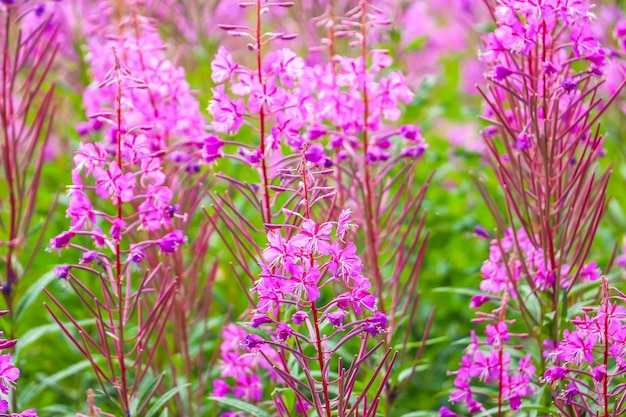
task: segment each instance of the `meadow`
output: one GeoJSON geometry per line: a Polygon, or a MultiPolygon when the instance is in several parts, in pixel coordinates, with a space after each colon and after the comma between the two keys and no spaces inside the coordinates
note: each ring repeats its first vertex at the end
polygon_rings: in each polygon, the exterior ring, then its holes
{"type": "Polygon", "coordinates": [[[0,0],[0,288],[0,417],[235,417],[618,416],[626,414],[626,150],[623,144],[626,103],[626,7],[617,0],[0,0]]]}

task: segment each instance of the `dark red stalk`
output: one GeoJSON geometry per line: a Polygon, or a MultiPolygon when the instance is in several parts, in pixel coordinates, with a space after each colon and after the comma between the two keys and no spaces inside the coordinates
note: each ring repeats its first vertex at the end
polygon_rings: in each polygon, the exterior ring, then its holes
{"type": "MultiPolygon", "coordinates": [[[[328,388],[328,382],[326,376],[326,367],[324,357],[324,352],[322,342],[321,333],[319,327],[319,320],[318,313],[314,300],[311,304],[311,309],[313,317],[313,324],[316,336],[316,342],[317,358],[320,369],[320,375],[322,386],[322,391],[325,403],[325,412],[327,417],[331,417],[332,413],[328,388]]],[[[307,165],[306,158],[303,157],[301,162],[303,186],[303,196],[305,211],[305,218],[309,219],[311,218],[310,209],[309,192],[307,178],[307,165]]],[[[314,263],[313,255],[311,255],[311,267],[313,267],[314,263]]],[[[316,396],[315,392],[312,393],[316,396]]]]}
{"type": "MultiPolygon", "coordinates": [[[[116,351],[120,368],[121,386],[121,393],[120,398],[122,402],[122,406],[127,416],[130,417],[128,391],[124,347],[124,307],[122,294],[123,288],[122,266],[121,255],[121,243],[119,239],[115,241],[115,284],[117,288],[118,306],[118,310],[117,337],[115,341],[116,351]]],[[[122,86],[120,75],[121,67],[117,56],[115,54],[117,79],[117,101],[116,106],[117,130],[116,134],[117,144],[117,162],[120,169],[123,167],[122,154],[122,119],[121,108],[122,86]]],[[[117,198],[117,219],[123,222],[123,203],[120,194],[117,198]]]]}
{"type": "MultiPolygon", "coordinates": [[[[261,161],[262,193],[264,223],[271,223],[271,209],[269,189],[268,172],[266,160],[266,147],[265,138],[266,132],[265,119],[266,117],[264,108],[264,104],[262,104],[259,111],[260,127],[260,143],[261,161]]],[[[266,86],[263,78],[262,69],[262,47],[261,18],[262,0],[257,0],[256,17],[256,44],[257,66],[257,70],[259,81],[263,89],[263,93],[266,94],[266,86]]]]}
{"type": "Polygon", "coordinates": [[[604,331],[604,340],[603,363],[605,368],[605,372],[602,383],[602,396],[604,412],[603,417],[609,417],[609,403],[610,399],[609,390],[609,350],[609,325],[610,297],[608,283],[605,277],[602,280],[602,285],[604,293],[604,302],[603,302],[605,310],[604,331]]]}
{"type": "MultiPolygon", "coordinates": [[[[365,219],[366,241],[370,266],[373,270],[373,276],[375,291],[377,295],[378,303],[378,307],[384,315],[385,307],[382,293],[383,287],[382,277],[380,272],[377,235],[377,217],[374,210],[373,194],[373,190],[368,158],[368,146],[369,139],[368,135],[369,111],[369,97],[367,89],[367,82],[363,79],[363,103],[364,107],[363,116],[363,132],[362,136],[363,150],[363,170],[365,190],[364,191],[364,207],[365,219]]],[[[364,71],[367,71],[367,28],[368,24],[367,19],[367,0],[360,0],[361,16],[361,57],[363,61],[364,71]]]]}

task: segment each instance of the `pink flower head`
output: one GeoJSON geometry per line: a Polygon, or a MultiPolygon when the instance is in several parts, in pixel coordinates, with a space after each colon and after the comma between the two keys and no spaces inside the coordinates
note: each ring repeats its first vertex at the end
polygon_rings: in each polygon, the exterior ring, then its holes
{"type": "Polygon", "coordinates": [[[307,218],[303,223],[301,232],[292,238],[290,242],[293,247],[302,249],[311,254],[329,255],[330,251],[330,243],[328,243],[331,239],[330,235],[333,228],[331,223],[317,223],[307,218]]]}
{"type": "Polygon", "coordinates": [[[229,80],[232,81],[233,75],[238,68],[238,64],[234,62],[231,55],[224,46],[220,46],[217,53],[211,63],[211,78],[214,82],[219,84],[229,80]]]}

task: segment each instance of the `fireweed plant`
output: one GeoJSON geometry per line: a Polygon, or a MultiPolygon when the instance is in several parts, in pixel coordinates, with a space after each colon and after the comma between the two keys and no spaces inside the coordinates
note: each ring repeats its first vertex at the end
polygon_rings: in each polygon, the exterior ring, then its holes
{"type": "MultiPolygon", "coordinates": [[[[102,2],[103,10],[110,10],[108,20],[102,21],[102,10],[89,20],[91,26],[86,29],[95,33],[88,37],[90,50],[88,58],[97,79],[104,78],[112,63],[107,57],[102,57],[98,50],[116,48],[124,58],[123,64],[137,83],[137,88],[122,89],[122,100],[128,104],[124,114],[128,123],[140,129],[141,133],[134,140],[151,158],[142,162],[159,177],[158,184],[147,188],[148,196],[136,207],[141,216],[147,216],[145,230],[158,231],[161,226],[171,224],[170,219],[178,218],[180,230],[186,236],[192,233],[195,237],[189,246],[164,258],[154,251],[147,252],[145,264],[149,270],[166,270],[178,277],[177,288],[166,334],[173,334],[161,343],[165,353],[157,356],[153,368],[168,371],[172,377],[158,389],[162,396],[166,386],[185,386],[185,392],[176,391],[173,400],[180,415],[193,415],[195,409],[202,408],[203,389],[209,374],[204,368],[204,349],[193,349],[191,344],[206,345],[208,341],[206,332],[216,267],[207,255],[212,226],[208,221],[189,230],[203,195],[200,184],[204,182],[208,171],[202,168],[219,156],[221,146],[213,141],[213,136],[204,135],[204,121],[200,113],[199,105],[186,80],[184,69],[165,56],[166,48],[153,21],[138,15],[135,9],[119,22],[117,29],[119,39],[112,43],[107,37],[106,27],[110,24],[114,10],[111,2],[102,2]],[[195,261],[190,264],[183,259],[191,253],[195,261]],[[197,381],[199,386],[195,387],[184,381],[197,381]]],[[[78,126],[83,135],[96,130],[101,132],[105,140],[114,138],[117,127],[105,124],[97,116],[111,101],[115,92],[92,84],[84,93],[84,102],[91,120],[78,126]]],[[[155,284],[168,286],[168,274],[157,274],[155,284]]]]}
{"type": "MultiPolygon", "coordinates": [[[[20,335],[19,324],[22,320],[24,309],[22,298],[25,289],[20,287],[20,281],[30,273],[35,263],[35,255],[42,247],[50,216],[39,221],[36,204],[55,110],[53,103],[55,84],[49,84],[50,70],[54,63],[58,47],[57,37],[58,29],[49,16],[41,17],[39,12],[33,5],[2,2],[0,6],[0,42],[2,50],[0,106],[1,128],[0,150],[2,155],[0,159],[0,278],[2,294],[7,310],[0,313],[7,318],[9,339],[14,339],[20,335]]],[[[0,348],[3,352],[0,356],[0,413],[7,413],[9,409],[16,411],[18,401],[16,394],[12,395],[10,408],[6,398],[14,389],[20,371],[12,363],[11,352],[17,341],[2,339],[0,343],[0,348]]],[[[21,416],[36,416],[35,410],[27,410],[21,416]]]]}
{"type": "MultiPolygon", "coordinates": [[[[410,103],[413,97],[401,72],[391,70],[393,60],[385,50],[369,49],[368,40],[382,33],[389,22],[373,2],[360,1],[341,17],[335,16],[333,1],[327,3],[324,14],[315,19],[316,25],[328,28],[328,36],[321,40],[327,48],[327,62],[310,65],[288,48],[271,49],[272,42],[290,41],[293,35],[261,32],[262,17],[276,10],[299,7],[290,3],[242,3],[242,7],[253,9],[258,27],[223,24],[222,28],[233,36],[252,39],[247,48],[256,55],[256,68],[249,68],[235,61],[225,47],[220,47],[211,65],[213,81],[217,83],[207,110],[213,117],[212,127],[218,133],[235,135],[246,126],[259,134],[260,144],[253,145],[215,138],[215,145],[237,145],[237,155],[224,155],[250,165],[259,173],[260,184],[250,184],[219,174],[263,216],[265,230],[272,230],[273,219],[294,200],[284,194],[284,169],[292,168],[303,148],[306,162],[334,173],[324,186],[327,192],[319,197],[327,203],[328,216],[338,218],[342,204],[355,211],[365,231],[363,241],[369,252],[365,265],[374,282],[372,289],[382,311],[391,308],[390,323],[404,323],[403,331],[388,335],[387,343],[395,345],[403,354],[407,352],[417,306],[417,280],[425,247],[422,235],[425,218],[419,211],[426,187],[413,187],[417,159],[421,157],[427,147],[418,126],[392,127],[400,116],[402,106],[410,103]],[[336,55],[335,50],[339,38],[341,45],[355,51],[355,57],[336,55]],[[383,272],[390,277],[383,281],[383,272]],[[401,291],[406,284],[408,291],[401,291]]],[[[217,210],[218,216],[234,234],[222,237],[229,246],[239,266],[253,283],[258,279],[248,264],[251,256],[257,259],[262,246],[250,245],[264,226],[255,225],[235,208],[236,204],[229,195],[211,194],[214,201],[231,210],[217,210]]],[[[410,359],[411,363],[402,380],[396,380],[384,389],[388,408],[415,371],[421,352],[420,348],[410,359]]],[[[235,392],[241,398],[243,390],[235,392]]]]}
{"type": "MultiPolygon", "coordinates": [[[[91,364],[104,395],[126,416],[142,415],[149,410],[150,400],[158,394],[161,408],[172,397],[179,415],[191,415],[195,407],[201,407],[198,396],[182,394],[192,380],[203,386],[202,352],[190,353],[188,332],[197,327],[205,329],[211,297],[211,283],[215,272],[203,275],[204,261],[185,268],[178,248],[187,241],[184,231],[188,218],[197,207],[199,187],[189,180],[216,156],[213,143],[203,135],[204,124],[182,69],[163,56],[164,45],[151,22],[133,12],[126,17],[107,2],[100,2],[102,7],[86,29],[90,31],[88,60],[94,81],[85,91],[84,99],[90,121],[79,125],[79,133],[101,138],[92,142],[82,142],[74,157],[73,184],[68,187],[70,228],[50,241],[50,250],[73,248],[83,252],[78,263],[56,267],[55,274],[68,282],[95,321],[96,331],[91,333],[46,289],[54,305],[46,307],[68,337],[91,364]],[[69,319],[79,333],[73,332],[62,323],[61,316],[69,319]],[[176,336],[171,345],[163,340],[166,329],[176,336]],[[176,369],[173,357],[183,357],[181,369],[176,369]],[[175,376],[184,374],[187,382],[181,383],[175,376]],[[163,383],[167,371],[171,379],[163,383]],[[159,361],[157,352],[165,352],[159,361]],[[195,371],[193,361],[200,365],[195,371]],[[197,290],[206,284],[207,290],[197,290]]],[[[201,227],[193,232],[204,238],[191,246],[196,257],[206,254],[210,227],[201,227]]]]}
{"type": "MultiPolygon", "coordinates": [[[[499,227],[491,244],[489,259],[482,266],[481,294],[472,298],[471,308],[497,304],[490,314],[478,312],[478,322],[491,321],[484,329],[485,338],[474,335],[455,377],[455,387],[449,401],[463,403],[471,414],[482,412],[501,415],[509,410],[521,410],[523,399],[536,392],[543,372],[556,362],[583,365],[579,359],[567,355],[579,339],[580,354],[587,349],[608,350],[600,346],[594,347],[596,336],[585,338],[567,328],[581,324],[573,305],[580,301],[585,288],[598,288],[601,269],[587,257],[605,206],[609,172],[600,172],[596,162],[603,154],[603,141],[598,120],[616,95],[605,101],[598,92],[608,57],[591,33],[592,5],[586,1],[554,1],[549,2],[517,1],[487,1],[497,28],[484,37],[484,49],[479,55],[488,65],[488,87],[479,89],[487,106],[483,119],[490,124],[483,132],[491,163],[504,195],[505,209],[503,213],[484,185],[476,182],[499,227]],[[524,345],[513,344],[514,335],[509,329],[524,329],[524,345]],[[488,356],[479,346],[491,346],[488,356]],[[479,381],[488,387],[479,389],[473,382],[479,381]],[[533,360],[524,351],[533,352],[533,360]]],[[[605,405],[603,413],[589,404],[587,394],[595,388],[585,385],[590,391],[576,391],[575,385],[553,390],[552,397],[561,411],[572,403],[573,397],[594,415],[608,416],[607,383],[614,376],[607,371],[602,375],[594,373],[604,399],[594,401],[605,405]]],[[[544,389],[537,394],[540,405],[548,406],[552,403],[551,394],[544,389]]],[[[489,239],[490,234],[479,228],[478,234],[489,239]]],[[[455,415],[444,407],[441,415],[455,415]]],[[[545,377],[551,381],[560,380],[551,374],[545,377]]]]}
{"type": "MultiPolygon", "coordinates": [[[[368,349],[368,340],[386,332],[388,318],[376,310],[376,302],[369,279],[361,275],[362,263],[352,242],[346,241],[346,235],[352,224],[349,210],[342,211],[337,221],[316,222],[311,216],[319,188],[315,177],[331,174],[329,170],[309,169],[313,165],[303,157],[300,172],[282,171],[286,180],[298,179],[297,188],[292,190],[298,197],[294,202],[300,212],[284,209],[285,223],[272,226],[263,255],[260,275],[253,288],[257,299],[250,327],[259,331],[247,334],[239,341],[239,345],[248,351],[248,355],[263,356],[262,368],[266,368],[269,375],[289,389],[274,391],[273,396],[275,415],[289,415],[293,412],[306,415],[312,407],[320,416],[351,415],[358,410],[363,415],[374,415],[380,402],[380,394],[389,377],[389,373],[382,374],[383,365],[393,365],[386,362],[392,350],[390,348],[361,390],[355,387],[356,379],[367,359],[384,341],[368,349]],[[355,356],[346,358],[339,352],[356,341],[358,348],[355,356]],[[321,292],[328,287],[332,298],[321,292]]],[[[259,401],[262,397],[262,387],[254,367],[241,368],[224,356],[223,375],[235,378],[235,394],[249,401],[259,401]]]]}

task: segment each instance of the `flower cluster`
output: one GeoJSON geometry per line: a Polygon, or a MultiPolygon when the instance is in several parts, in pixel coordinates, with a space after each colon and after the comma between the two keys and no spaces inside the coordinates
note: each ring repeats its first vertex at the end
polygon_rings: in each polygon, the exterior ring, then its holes
{"type": "MultiPolygon", "coordinates": [[[[106,62],[94,63],[95,75],[106,78],[97,80],[101,89],[97,92],[90,87],[85,94],[95,99],[89,103],[97,107],[100,116],[92,120],[100,128],[106,124],[111,139],[109,144],[100,142],[88,143],[82,142],[74,157],[76,166],[72,173],[72,185],[67,188],[70,200],[66,213],[70,220],[71,229],[50,240],[51,249],[59,249],[69,246],[73,237],[82,234],[92,236],[97,249],[107,245],[111,250],[120,239],[135,229],[161,233],[159,238],[132,244],[126,252],[125,263],[138,264],[145,256],[145,248],[157,245],[162,253],[172,253],[186,240],[181,230],[172,230],[174,217],[185,217],[177,212],[180,206],[175,203],[173,193],[167,184],[164,163],[168,154],[166,147],[169,136],[185,133],[194,134],[198,126],[176,117],[171,108],[164,108],[156,103],[178,106],[177,101],[163,90],[160,97],[152,89],[159,84],[155,78],[142,79],[150,74],[161,77],[172,67],[167,61],[149,60],[154,65],[149,73],[145,67],[139,70],[137,60],[143,63],[143,54],[134,54],[131,62],[138,74],[129,71],[128,65],[123,64],[118,54],[127,54],[124,49],[116,49],[114,45],[107,44],[111,53],[97,55],[106,62]],[[114,214],[96,210],[88,193],[95,193],[100,199],[109,200],[118,208],[114,214]],[[133,215],[124,215],[122,205],[134,206],[133,215]],[[104,73],[99,69],[107,64],[113,65],[104,73]],[[85,185],[83,180],[88,180],[92,185],[85,185]]],[[[79,263],[85,265],[97,260],[102,263],[109,258],[98,251],[81,248],[85,252],[79,263]]],[[[136,37],[135,51],[140,47],[144,52],[157,50],[142,44],[159,35],[143,26],[141,41],[136,37]]],[[[176,83],[164,78],[159,81],[168,88],[175,88],[176,83]]],[[[67,274],[67,268],[57,270],[62,277],[67,274]]],[[[185,113],[194,114],[192,105],[185,113]]],[[[98,42],[98,37],[91,37],[91,42],[98,42]]],[[[192,98],[188,92],[180,97],[192,98]]],[[[186,82],[180,87],[185,90],[186,82]]]]}
{"type": "Polygon", "coordinates": [[[264,252],[266,264],[262,265],[263,271],[253,289],[259,299],[252,326],[257,327],[263,323],[273,323],[276,329],[274,340],[284,344],[293,334],[296,326],[309,322],[310,316],[307,310],[315,310],[314,320],[319,324],[326,321],[338,330],[344,330],[355,327],[359,331],[365,331],[374,336],[383,333],[386,327],[386,318],[379,313],[375,314],[376,301],[371,292],[371,282],[361,274],[362,264],[355,245],[351,242],[345,243],[343,239],[347,230],[351,223],[349,210],[344,210],[341,214],[338,222],[328,222],[318,223],[311,219],[304,219],[300,231],[288,239],[278,231],[268,232],[268,244],[264,252]],[[318,313],[316,307],[321,295],[320,289],[334,282],[347,289],[325,305],[323,310],[318,313]],[[344,323],[350,316],[363,316],[365,312],[375,313],[370,317],[350,322],[344,323]],[[289,322],[279,320],[290,307],[294,312],[289,322]],[[324,280],[324,272],[329,269],[332,275],[324,280]]]}
{"type": "MultiPolygon", "coordinates": [[[[515,232],[511,229],[507,229],[501,239],[491,241],[489,259],[484,262],[481,268],[482,278],[480,289],[487,294],[498,296],[505,292],[515,298],[519,296],[519,286],[528,283],[534,291],[543,292],[550,292],[558,281],[558,288],[570,288],[573,284],[572,279],[577,276],[584,280],[596,280],[601,276],[601,271],[595,262],[590,262],[584,265],[581,271],[572,271],[569,265],[564,263],[558,266],[552,265],[544,250],[536,245],[528,236],[523,228],[515,232]]],[[[488,295],[476,295],[472,300],[472,307],[476,308],[489,299],[488,295]]]]}
{"type": "Polygon", "coordinates": [[[353,58],[342,56],[334,56],[331,63],[305,68],[302,84],[305,95],[311,98],[315,119],[308,122],[309,139],[314,140],[323,134],[329,134],[329,147],[336,152],[339,162],[352,155],[363,152],[362,134],[366,125],[368,131],[367,156],[368,162],[385,161],[392,157],[392,140],[394,136],[401,136],[406,142],[401,145],[401,156],[416,158],[421,157],[427,147],[418,126],[406,125],[399,128],[392,128],[385,123],[395,122],[400,118],[402,105],[409,104],[413,98],[413,94],[408,87],[406,79],[402,72],[389,70],[393,63],[392,57],[384,50],[375,50],[370,53],[371,64],[367,65],[362,57],[353,58]],[[364,91],[367,95],[367,101],[364,101],[364,91]],[[363,117],[367,110],[367,120],[363,117]]]}
{"type": "MultiPolygon", "coordinates": [[[[304,143],[308,145],[307,159],[311,162],[328,166],[331,162],[326,153],[322,139],[328,137],[330,148],[336,150],[342,160],[359,148],[364,124],[363,114],[364,110],[363,90],[367,88],[369,95],[369,116],[367,120],[368,128],[375,133],[369,137],[369,161],[386,160],[390,158],[391,139],[394,135],[403,137],[408,141],[402,152],[402,156],[417,157],[422,155],[426,147],[418,126],[409,125],[396,129],[385,128],[383,121],[397,121],[401,113],[400,106],[411,102],[413,95],[407,86],[406,79],[400,71],[392,71],[382,76],[383,70],[391,66],[392,58],[384,51],[373,51],[371,64],[368,68],[361,57],[355,58],[336,56],[331,63],[309,66],[291,50],[283,48],[266,55],[259,76],[255,71],[236,63],[224,47],[220,48],[211,64],[213,81],[219,84],[213,91],[213,97],[207,108],[214,120],[212,125],[216,131],[236,134],[247,119],[263,109],[265,117],[270,115],[275,118],[275,125],[271,127],[267,139],[268,148],[277,153],[284,142],[296,153],[304,143]],[[226,84],[235,97],[242,98],[234,98],[225,91],[226,84]]],[[[243,146],[239,153],[248,163],[258,164],[262,157],[258,148],[251,152],[243,146]]]]}
{"type": "MultiPolygon", "coordinates": [[[[120,154],[112,158],[103,143],[82,143],[74,158],[76,166],[72,173],[73,184],[67,188],[70,199],[66,212],[70,220],[70,229],[51,239],[50,249],[61,249],[72,245],[72,239],[77,235],[86,235],[93,238],[96,250],[90,250],[77,246],[84,251],[79,263],[83,265],[91,264],[93,261],[106,262],[108,258],[99,248],[108,247],[113,250],[115,243],[134,230],[142,230],[161,233],[161,237],[133,244],[125,251],[127,256],[124,262],[130,264],[139,264],[145,256],[145,251],[148,247],[157,246],[162,253],[172,253],[186,240],[181,230],[175,230],[164,233],[163,229],[173,229],[173,220],[177,215],[178,205],[173,202],[173,194],[165,182],[166,178],[161,168],[162,157],[150,151],[145,135],[135,129],[127,133],[118,135],[120,154]],[[114,214],[95,209],[90,192],[105,201],[109,200],[119,209],[114,214]],[[121,215],[123,205],[133,206],[137,209],[130,215],[121,215]],[[84,184],[84,180],[89,180],[91,185],[84,184]]],[[[64,278],[67,273],[66,269],[61,269],[59,276],[64,278]]]]}
{"type": "Polygon", "coordinates": [[[601,155],[600,140],[590,132],[586,117],[593,108],[587,100],[589,94],[595,87],[593,81],[601,79],[608,62],[607,54],[594,37],[590,2],[583,0],[572,1],[558,0],[538,3],[533,1],[524,0],[508,2],[499,1],[494,10],[497,28],[483,38],[485,49],[480,55],[489,67],[486,77],[492,81],[493,87],[485,94],[489,107],[484,116],[495,124],[482,133],[488,141],[497,133],[497,125],[507,126],[506,135],[511,147],[531,160],[538,159],[540,138],[545,135],[551,142],[555,141],[556,151],[569,153],[573,162],[582,157],[580,153],[589,152],[594,158],[601,155]],[[540,97],[538,101],[530,101],[529,94],[540,97]],[[534,125],[530,122],[534,119],[539,121],[534,125]]]}
{"type": "MultiPolygon", "coordinates": [[[[20,370],[11,362],[10,354],[0,354],[0,415],[12,417],[37,417],[36,411],[33,409],[26,410],[18,414],[12,413],[9,415],[5,414],[9,409],[9,404],[5,397],[9,395],[14,389],[18,378],[20,374],[20,370]]],[[[0,351],[13,348],[16,344],[18,340],[12,340],[0,339],[0,351]]],[[[8,311],[4,310],[0,312],[0,316],[8,315],[8,311]]],[[[0,337],[2,336],[2,332],[0,330],[0,337]]]]}
{"type": "Polygon", "coordinates": [[[591,12],[592,6],[588,0],[555,0],[540,2],[529,0],[521,0],[507,1],[499,0],[494,10],[497,21],[497,28],[491,33],[487,34],[484,40],[486,49],[480,56],[490,64],[495,66],[493,76],[500,81],[512,74],[524,70],[517,65],[519,61],[513,61],[509,58],[516,55],[544,57],[540,62],[541,71],[552,76],[571,66],[577,60],[587,61],[591,66],[591,72],[600,75],[606,63],[605,52],[594,38],[591,23],[593,16],[591,12]],[[571,50],[576,57],[570,57],[567,52],[571,50]]]}
{"type": "Polygon", "coordinates": [[[232,393],[236,398],[240,398],[248,402],[259,402],[262,398],[263,388],[261,371],[265,370],[271,381],[275,382],[280,379],[266,358],[277,363],[279,358],[270,346],[263,346],[259,348],[264,355],[252,354],[243,352],[240,343],[246,339],[247,335],[244,328],[231,323],[225,326],[222,333],[222,342],[220,346],[220,373],[223,378],[234,380],[234,387],[230,386],[225,379],[214,379],[213,397],[221,397],[232,393]]]}
{"type": "Polygon", "coordinates": [[[607,281],[603,278],[604,297],[600,306],[585,308],[582,315],[571,319],[573,330],[565,329],[556,349],[549,357],[554,364],[546,370],[542,380],[550,385],[554,392],[555,404],[565,415],[580,415],[579,412],[602,415],[621,415],[626,414],[623,377],[626,373],[626,308],[622,305],[626,299],[623,293],[616,290],[617,295],[611,296],[607,281]],[[570,409],[579,410],[576,414],[569,414],[570,409]]]}
{"type": "MultiPolygon", "coordinates": [[[[295,191],[300,197],[296,205],[300,210],[304,205],[304,213],[283,208],[287,220],[282,224],[272,225],[267,233],[267,244],[262,253],[261,271],[252,291],[257,295],[256,307],[252,313],[250,325],[254,332],[239,338],[240,347],[250,353],[241,357],[233,351],[229,341],[235,339],[231,333],[226,336],[222,351],[222,376],[236,378],[237,387],[233,390],[234,396],[259,399],[261,387],[257,378],[248,370],[237,371],[241,365],[253,360],[255,369],[259,366],[252,357],[260,355],[273,366],[270,375],[296,392],[296,412],[303,413],[312,406],[321,415],[330,415],[331,410],[341,406],[347,407],[351,405],[348,399],[331,400],[329,389],[331,383],[344,386],[346,390],[352,391],[351,381],[340,378],[332,382],[329,374],[331,361],[339,349],[345,348],[355,339],[362,343],[387,331],[387,317],[376,310],[376,299],[371,290],[371,282],[362,274],[363,266],[355,245],[347,239],[349,231],[353,226],[350,209],[342,210],[337,221],[317,221],[311,218],[311,207],[315,202],[333,195],[332,189],[315,185],[316,178],[328,171],[309,172],[316,165],[306,161],[306,148],[301,151],[301,173],[285,169],[281,174],[285,183],[283,189],[287,190],[292,182],[300,181],[295,191]],[[294,386],[294,378],[301,379],[300,373],[292,374],[286,355],[293,356],[306,378],[294,386]],[[332,288],[327,295],[323,288],[332,288]],[[311,357],[311,348],[317,353],[311,357]]],[[[275,406],[282,410],[286,407],[283,398],[274,397],[275,406]]],[[[215,388],[223,394],[230,389],[220,380],[215,388]]],[[[359,360],[351,366],[361,366],[359,360]]]]}
{"type": "MultiPolygon", "coordinates": [[[[450,402],[457,403],[464,403],[470,413],[474,414],[486,410],[483,404],[477,399],[483,396],[490,397],[482,389],[471,385],[478,382],[488,385],[497,385],[497,393],[492,398],[497,404],[499,411],[507,402],[512,410],[519,410],[523,397],[528,397],[534,392],[535,388],[532,382],[535,377],[535,368],[532,362],[530,354],[520,356],[515,346],[506,346],[514,338],[526,338],[525,334],[514,334],[509,332],[509,327],[515,320],[505,320],[506,300],[502,305],[490,314],[478,314],[482,317],[474,321],[489,322],[484,329],[485,337],[483,341],[479,340],[476,333],[472,331],[470,344],[466,349],[458,370],[451,373],[456,375],[454,382],[455,388],[449,398],[450,402]]],[[[456,415],[444,407],[440,412],[442,416],[456,415]]]]}
{"type": "MultiPolygon", "coordinates": [[[[204,122],[200,112],[199,104],[193,95],[185,78],[185,70],[165,57],[165,46],[155,26],[146,18],[134,14],[125,18],[114,32],[108,23],[92,23],[88,29],[88,52],[86,59],[89,65],[93,82],[84,92],[83,101],[90,121],[79,124],[78,131],[82,134],[102,130],[110,145],[116,146],[117,127],[107,122],[107,113],[111,112],[116,99],[117,89],[115,85],[107,82],[111,76],[111,70],[119,59],[123,72],[130,76],[123,78],[122,97],[126,126],[121,127],[126,134],[134,127],[141,134],[142,146],[150,153],[169,151],[172,158],[191,164],[190,169],[196,169],[197,163],[213,161],[214,153],[220,153],[220,147],[212,148],[204,159],[200,154],[207,139],[204,133],[204,122]],[[190,153],[196,154],[192,159],[190,153]]],[[[103,19],[98,10],[97,20],[103,19]]]]}

